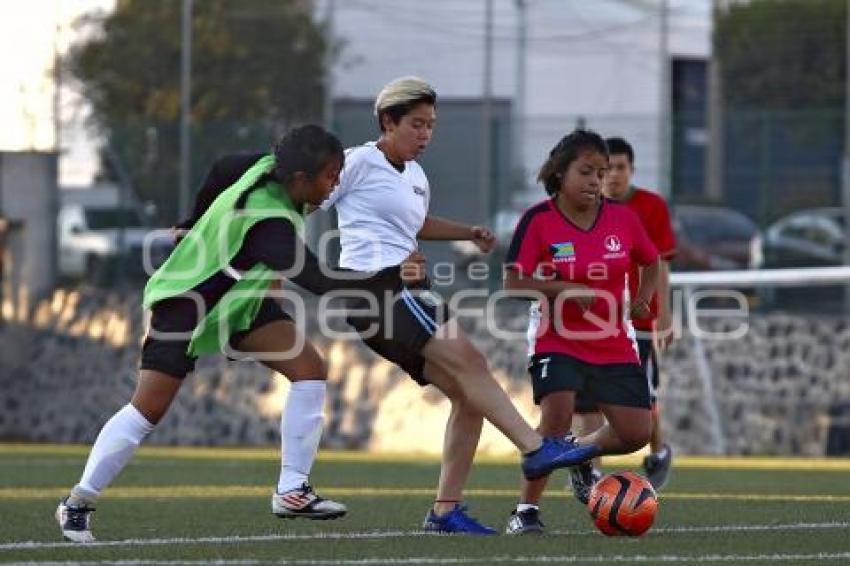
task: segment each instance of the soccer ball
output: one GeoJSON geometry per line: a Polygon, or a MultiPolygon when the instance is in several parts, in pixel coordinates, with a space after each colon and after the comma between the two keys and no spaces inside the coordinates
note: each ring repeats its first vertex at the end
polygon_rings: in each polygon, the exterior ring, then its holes
{"type": "Polygon", "coordinates": [[[641,536],[652,526],[658,507],[656,493],[648,480],[630,471],[613,473],[606,475],[593,486],[587,506],[596,527],[604,534],[610,536],[641,536]]]}

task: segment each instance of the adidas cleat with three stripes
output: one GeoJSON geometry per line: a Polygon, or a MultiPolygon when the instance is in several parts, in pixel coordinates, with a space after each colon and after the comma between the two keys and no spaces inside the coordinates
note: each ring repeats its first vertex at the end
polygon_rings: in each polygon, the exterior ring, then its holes
{"type": "Polygon", "coordinates": [[[315,520],[327,520],[340,518],[346,514],[347,510],[346,506],[341,503],[320,497],[309,484],[305,483],[300,487],[281,494],[277,493],[273,494],[271,502],[272,513],[281,518],[305,518],[315,520]]]}

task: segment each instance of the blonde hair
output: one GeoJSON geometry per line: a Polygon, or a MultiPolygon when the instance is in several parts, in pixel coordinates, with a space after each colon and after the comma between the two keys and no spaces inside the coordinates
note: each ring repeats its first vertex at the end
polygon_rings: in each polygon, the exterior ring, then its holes
{"type": "Polygon", "coordinates": [[[396,79],[385,85],[377,95],[374,107],[374,114],[377,118],[383,131],[383,125],[381,121],[381,114],[388,113],[395,124],[416,105],[423,102],[435,105],[437,96],[433,88],[421,78],[413,76],[409,76],[396,79]]]}

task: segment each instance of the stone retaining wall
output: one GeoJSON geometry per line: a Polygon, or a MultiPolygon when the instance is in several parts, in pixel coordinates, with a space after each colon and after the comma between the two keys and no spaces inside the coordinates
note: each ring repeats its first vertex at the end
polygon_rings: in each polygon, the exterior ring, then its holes
{"type": "MultiPolygon", "coordinates": [[[[137,292],[78,291],[58,291],[51,300],[38,305],[27,322],[7,321],[0,331],[0,440],[91,443],[107,417],[129,400],[134,386],[143,325],[137,292]]],[[[704,342],[722,438],[729,454],[824,454],[831,405],[850,401],[850,330],[844,318],[809,318],[776,314],[750,316],[750,330],[742,339],[704,342]]],[[[330,372],[324,443],[326,447],[439,453],[448,402],[430,388],[419,388],[396,367],[375,356],[357,340],[332,342],[318,336],[316,343],[328,359],[330,372]]],[[[278,443],[278,420],[288,382],[255,363],[230,363],[218,356],[202,359],[172,408],[150,438],[151,443],[193,445],[268,445],[278,443]]],[[[662,363],[666,379],[661,391],[668,439],[680,453],[711,453],[716,439],[712,403],[700,378],[692,337],[687,336],[676,342],[662,363]]],[[[498,379],[528,418],[537,420],[525,371],[525,340],[506,341],[490,336],[480,320],[466,320],[463,325],[486,356],[498,379]]],[[[500,327],[522,334],[526,324],[525,305],[518,302],[502,305],[495,314],[500,327]]],[[[511,445],[488,424],[482,439],[481,452],[514,453],[511,445]]]]}

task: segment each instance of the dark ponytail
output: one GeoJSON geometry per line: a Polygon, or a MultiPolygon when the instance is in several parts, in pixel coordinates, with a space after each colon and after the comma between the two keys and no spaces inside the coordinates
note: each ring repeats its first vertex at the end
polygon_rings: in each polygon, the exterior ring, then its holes
{"type": "Polygon", "coordinates": [[[278,140],[274,145],[272,149],[275,159],[275,165],[272,170],[262,176],[242,193],[237,201],[235,206],[237,210],[244,208],[250,193],[259,187],[271,181],[276,182],[284,186],[291,182],[296,172],[303,172],[309,179],[313,179],[333,158],[339,160],[340,164],[344,163],[344,151],[341,143],[336,136],[317,125],[306,125],[293,129],[278,140]]]}
{"type": "Polygon", "coordinates": [[[587,151],[598,152],[607,158],[609,154],[605,140],[598,134],[592,130],[577,128],[561,139],[549,153],[549,157],[540,169],[537,180],[543,184],[546,191],[550,196],[556,195],[560,189],[563,176],[573,161],[577,159],[581,153],[587,151]]]}
{"type": "MultiPolygon", "coordinates": [[[[315,125],[306,125],[292,130],[281,138],[272,149],[276,163],[274,168],[260,177],[257,181],[241,194],[235,205],[236,209],[244,209],[248,197],[252,191],[270,182],[276,182],[283,185],[289,183],[296,171],[301,171],[311,178],[318,174],[332,157],[344,162],[344,153],[341,143],[334,135],[315,125]]],[[[190,230],[222,192],[237,182],[244,172],[257,162],[264,154],[253,155],[230,155],[217,161],[202,188],[197,195],[192,215],[174,227],[184,232],[190,230]],[[223,181],[214,174],[220,163],[227,160],[232,162],[233,158],[238,160],[236,175],[229,166],[221,173],[227,181],[223,181]],[[217,182],[210,182],[214,177],[217,182]]]]}
{"type": "Polygon", "coordinates": [[[273,150],[276,162],[274,173],[277,182],[284,184],[289,183],[296,172],[300,171],[305,173],[311,180],[333,159],[339,160],[342,165],[344,161],[344,152],[341,142],[336,136],[316,125],[306,125],[294,129],[284,136],[274,145],[273,150]]]}

